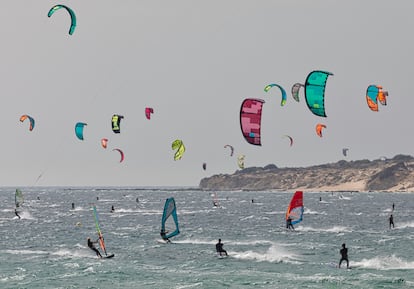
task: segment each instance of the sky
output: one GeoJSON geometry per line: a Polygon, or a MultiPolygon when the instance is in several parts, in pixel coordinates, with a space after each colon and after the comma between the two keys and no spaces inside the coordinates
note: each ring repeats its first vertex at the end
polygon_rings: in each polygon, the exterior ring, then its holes
{"type": "Polygon", "coordinates": [[[202,178],[218,174],[231,174],[237,170],[237,156],[244,153],[246,167],[274,164],[279,167],[303,167],[346,160],[390,158],[398,154],[413,154],[412,114],[414,102],[412,94],[413,59],[414,43],[412,35],[414,1],[354,0],[345,1],[327,0],[272,0],[250,1],[246,0],[208,1],[180,0],[174,1],[148,0],[28,1],[5,0],[0,2],[1,59],[0,78],[2,137],[0,155],[0,186],[197,186],[202,178]],[[324,70],[334,74],[328,78],[325,94],[326,119],[313,115],[307,107],[302,90],[299,102],[294,101],[289,91],[295,82],[303,82],[312,70],[324,70]],[[262,146],[255,146],[246,142],[240,130],[239,112],[242,101],[250,97],[264,99],[262,119],[262,146]],[[369,84],[382,85],[389,93],[387,106],[380,106],[377,113],[367,108],[365,93],[369,84]],[[48,18],[47,13],[54,4],[63,4],[73,9],[77,17],[77,26],[73,35],[69,35],[70,17],[63,9],[48,18]],[[266,93],[263,89],[268,83],[278,83],[289,93],[286,105],[280,106],[281,95],[275,88],[266,93]],[[183,140],[186,150],[181,160],[175,161],[171,143],[177,139],[183,140]],[[120,134],[114,134],[111,129],[112,114],[123,115],[120,134]],[[77,122],[86,122],[83,141],[76,138],[73,128],[77,122]],[[34,130],[29,132],[28,123],[18,121],[23,113],[32,116],[36,122],[34,130]],[[317,122],[326,125],[322,139],[314,133],[317,122]],[[144,112],[146,106],[155,109],[151,120],[147,120],[144,112]],[[107,150],[100,147],[100,138],[109,138],[107,150]],[[114,148],[122,149],[126,159],[121,163],[119,153],[114,148]],[[285,134],[291,135],[295,143],[290,147],[285,134]],[[232,158],[226,144],[233,145],[235,152],[232,158]],[[344,157],[341,150],[349,147],[348,157],[344,157]],[[205,161],[207,170],[201,169],[205,161]]]}

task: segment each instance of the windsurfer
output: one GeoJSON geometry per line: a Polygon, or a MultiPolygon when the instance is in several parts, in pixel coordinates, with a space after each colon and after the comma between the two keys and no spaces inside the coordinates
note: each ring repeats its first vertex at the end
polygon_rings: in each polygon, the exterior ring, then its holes
{"type": "Polygon", "coordinates": [[[216,250],[219,255],[222,256],[223,252],[226,256],[228,255],[226,250],[223,249],[223,243],[221,243],[221,239],[219,239],[217,244],[216,245],[216,250]]]}
{"type": "Polygon", "coordinates": [[[390,214],[389,221],[389,225],[390,229],[395,227],[394,224],[393,218],[393,214],[390,214]]]}
{"type": "Polygon", "coordinates": [[[291,217],[289,216],[286,220],[286,228],[289,229],[295,230],[293,226],[291,217]]]}
{"type": "Polygon", "coordinates": [[[165,230],[161,230],[160,234],[162,239],[166,242],[168,243],[172,242],[166,237],[166,231],[165,230]]]}
{"type": "Polygon", "coordinates": [[[87,240],[87,244],[90,249],[94,251],[99,258],[102,258],[102,256],[98,250],[94,245],[96,243],[98,243],[99,239],[96,241],[95,242],[91,241],[90,237],[88,237],[87,240]]]}
{"type": "Polygon", "coordinates": [[[347,268],[349,268],[348,252],[348,248],[347,250],[345,243],[342,244],[342,249],[340,249],[341,258],[339,262],[339,266],[338,266],[340,269],[342,261],[346,261],[347,265],[347,268]]]}
{"type": "Polygon", "coordinates": [[[14,210],[16,216],[20,219],[21,219],[20,215],[18,213],[17,208],[15,208],[15,212],[14,210]]]}

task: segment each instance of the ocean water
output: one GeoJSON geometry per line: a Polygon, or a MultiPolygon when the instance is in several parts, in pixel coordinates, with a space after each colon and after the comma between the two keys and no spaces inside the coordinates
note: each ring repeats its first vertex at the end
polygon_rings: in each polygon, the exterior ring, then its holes
{"type": "Polygon", "coordinates": [[[14,216],[14,188],[0,188],[0,288],[221,288],[414,288],[414,194],[372,192],[368,193],[344,192],[340,193],[320,192],[304,193],[305,212],[303,222],[296,225],[295,231],[286,231],[284,215],[293,192],[217,192],[221,208],[213,208],[211,192],[179,188],[50,188],[22,188],[25,199],[21,220],[14,216]],[[181,234],[172,239],[173,244],[160,244],[160,223],[164,202],[167,197],[174,197],[176,201],[181,234]],[[98,259],[86,245],[87,237],[97,238],[91,204],[96,205],[108,253],[115,253],[113,259],[98,259]],[[339,269],[334,266],[339,260],[339,252],[342,242],[349,248],[350,269],[339,269]],[[214,246],[220,237],[230,257],[220,260],[216,255],[214,246]],[[394,220],[396,229],[389,229],[388,220],[392,207],[395,202],[394,220]],[[109,212],[113,204],[115,212],[109,212]],[[73,201],[75,209],[70,208],[73,201]]]}

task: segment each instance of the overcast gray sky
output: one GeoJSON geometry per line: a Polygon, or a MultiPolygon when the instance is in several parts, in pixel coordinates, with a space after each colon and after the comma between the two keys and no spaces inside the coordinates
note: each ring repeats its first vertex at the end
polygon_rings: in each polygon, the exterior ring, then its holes
{"type": "Polygon", "coordinates": [[[346,1],[325,0],[253,1],[242,0],[106,1],[17,1],[5,0],[0,2],[1,57],[0,77],[2,135],[0,157],[0,186],[77,185],[196,186],[203,177],[237,170],[237,155],[244,153],[246,166],[263,166],[273,163],[280,167],[306,166],[343,160],[342,148],[349,148],[348,160],[371,159],[413,153],[412,113],[414,101],[413,96],[413,1],[354,0],[346,1]],[[296,82],[303,82],[311,70],[325,70],[334,73],[327,82],[325,103],[327,118],[317,117],[308,110],[301,90],[299,104],[292,99],[289,88],[296,82]],[[239,123],[240,104],[247,97],[264,98],[261,147],[248,144],[242,136],[239,123]],[[379,108],[379,112],[371,112],[366,105],[365,92],[369,84],[379,84],[389,91],[388,104],[379,108]],[[54,4],[65,4],[74,10],[77,16],[77,28],[72,36],[68,35],[70,16],[62,9],[48,19],[47,13],[54,4]],[[265,93],[262,88],[269,83],[279,83],[289,94],[286,106],[280,107],[280,94],[275,90],[265,93]],[[182,138],[187,150],[181,161],[174,161],[171,142],[182,138]],[[111,131],[111,116],[115,113],[123,115],[120,135],[111,131]],[[79,121],[87,123],[84,141],[77,140],[73,126],[79,121]],[[27,113],[36,119],[36,128],[31,132],[18,118],[27,113]],[[315,126],[319,121],[327,125],[322,138],[316,137],[315,126]],[[155,109],[151,120],[145,119],[144,110],[147,105],[155,109]],[[112,148],[121,148],[125,154],[125,161],[119,164],[119,154],[112,148]],[[102,137],[110,139],[105,151],[99,144],[102,137]],[[233,145],[236,153],[231,158],[225,144],[233,145]],[[284,134],[289,134],[295,139],[291,148],[284,134]],[[207,162],[207,171],[202,170],[202,162],[207,162]]]}

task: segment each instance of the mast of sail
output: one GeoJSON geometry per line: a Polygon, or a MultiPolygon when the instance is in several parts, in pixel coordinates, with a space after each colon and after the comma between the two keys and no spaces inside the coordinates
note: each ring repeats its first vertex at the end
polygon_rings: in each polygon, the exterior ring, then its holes
{"type": "Polygon", "coordinates": [[[99,244],[102,250],[104,251],[105,255],[107,255],[106,249],[103,236],[99,226],[99,222],[98,215],[95,204],[93,207],[93,211],[94,215],[95,223],[96,228],[99,240],[99,244]]]}
{"type": "Polygon", "coordinates": [[[291,200],[286,212],[286,220],[287,220],[289,216],[292,220],[293,225],[298,223],[302,221],[303,217],[304,206],[303,205],[303,192],[301,191],[296,191],[291,200]]]}
{"type": "Polygon", "coordinates": [[[15,204],[16,208],[20,207],[23,203],[24,202],[23,195],[20,189],[16,189],[15,194],[15,204]]]}
{"type": "Polygon", "coordinates": [[[180,233],[178,223],[178,218],[176,210],[176,206],[175,201],[173,197],[166,199],[166,201],[164,207],[162,219],[161,224],[161,231],[165,232],[167,233],[165,225],[168,219],[172,216],[174,221],[175,226],[175,230],[165,236],[167,238],[169,238],[177,235],[180,233]]]}

